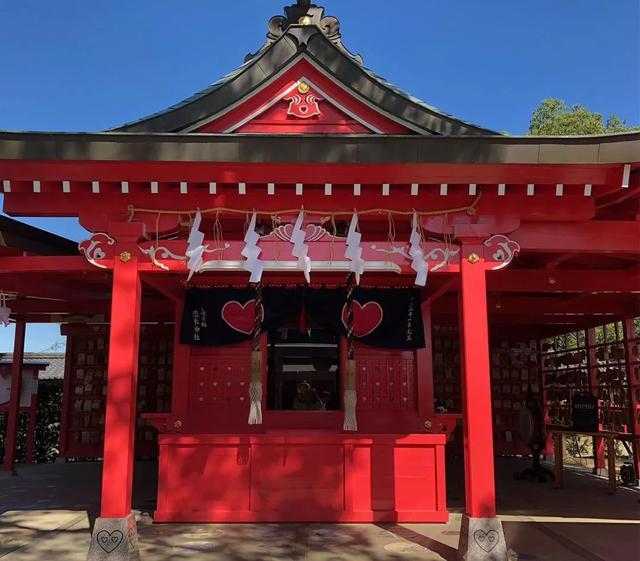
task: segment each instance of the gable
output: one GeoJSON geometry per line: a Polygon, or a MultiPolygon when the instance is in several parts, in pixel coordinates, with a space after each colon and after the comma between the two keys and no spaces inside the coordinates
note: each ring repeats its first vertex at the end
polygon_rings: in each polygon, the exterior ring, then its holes
{"type": "Polygon", "coordinates": [[[391,84],[364,66],[362,57],[351,53],[343,44],[339,21],[334,16],[324,16],[324,9],[303,0],[298,0],[297,4],[285,7],[285,16],[276,16],[269,21],[267,40],[256,53],[247,56],[243,65],[220,80],[187,99],[157,113],[112,129],[118,132],[173,133],[198,132],[202,133],[309,134],[410,134],[448,136],[470,135],[481,136],[498,134],[447,114],[423,102],[391,84]],[[283,92],[289,88],[297,88],[303,82],[317,89],[314,99],[308,99],[305,92],[297,92],[303,96],[291,113],[283,92]],[[319,101],[318,112],[310,117],[294,113],[303,105],[314,106],[319,101]]]}
{"type": "Polygon", "coordinates": [[[302,55],[295,63],[257,90],[246,96],[233,106],[191,127],[187,132],[210,133],[338,134],[412,134],[411,130],[383,114],[379,110],[364,102],[329,75],[325,73],[302,55]]]}

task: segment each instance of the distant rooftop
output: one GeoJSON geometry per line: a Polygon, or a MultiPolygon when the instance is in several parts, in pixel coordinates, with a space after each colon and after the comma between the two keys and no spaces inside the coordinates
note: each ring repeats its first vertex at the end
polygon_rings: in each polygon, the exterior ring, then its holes
{"type": "MultiPolygon", "coordinates": [[[[62,380],[64,377],[65,357],[65,353],[33,353],[25,352],[23,363],[27,365],[47,365],[47,367],[39,373],[38,380],[62,380]]],[[[12,364],[13,360],[13,353],[0,353],[0,365],[12,364]]]]}

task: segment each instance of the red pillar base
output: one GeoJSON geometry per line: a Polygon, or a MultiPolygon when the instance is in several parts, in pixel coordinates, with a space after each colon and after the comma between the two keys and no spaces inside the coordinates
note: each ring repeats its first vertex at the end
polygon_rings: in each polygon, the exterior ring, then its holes
{"type": "Polygon", "coordinates": [[[87,561],[140,561],[137,528],[135,517],[132,513],[124,518],[97,518],[93,530],[87,561]]]}
{"type": "Polygon", "coordinates": [[[458,561],[509,561],[509,557],[501,521],[499,518],[473,518],[463,514],[461,525],[461,530],[457,556],[458,561]]]}

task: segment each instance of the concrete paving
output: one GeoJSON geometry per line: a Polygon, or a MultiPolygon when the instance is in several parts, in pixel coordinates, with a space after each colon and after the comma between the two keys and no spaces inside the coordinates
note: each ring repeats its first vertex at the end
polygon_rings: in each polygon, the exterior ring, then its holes
{"type": "MultiPolygon", "coordinates": [[[[448,473],[449,502],[452,513],[448,524],[427,524],[343,525],[323,524],[197,525],[191,524],[153,525],[151,517],[154,505],[156,463],[148,462],[137,463],[134,496],[143,561],[287,561],[455,561],[464,493],[461,462],[450,461],[448,473]]],[[[499,509],[508,545],[516,552],[518,561],[640,561],[640,495],[637,490],[621,488],[615,496],[608,496],[606,481],[580,472],[567,471],[564,490],[554,490],[550,484],[514,481],[511,474],[525,466],[522,460],[500,459],[496,463],[499,509]]],[[[0,479],[0,560],[5,561],[85,561],[88,548],[91,525],[97,514],[101,465],[96,463],[21,466],[18,477],[0,479]]]]}

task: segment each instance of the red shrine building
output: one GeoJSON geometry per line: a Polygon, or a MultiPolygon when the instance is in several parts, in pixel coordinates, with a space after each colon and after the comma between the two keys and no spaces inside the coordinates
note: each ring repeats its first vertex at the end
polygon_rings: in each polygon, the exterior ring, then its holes
{"type": "MultiPolygon", "coordinates": [[[[133,458],[159,457],[156,522],[443,522],[448,519],[445,468],[450,453],[464,455],[466,504],[459,549],[461,558],[506,560],[507,548],[496,509],[493,454],[528,454],[530,444],[519,421],[527,399],[541,403],[547,424],[567,425],[574,396],[591,391],[600,400],[600,430],[630,437],[638,474],[638,341],[632,320],[640,315],[639,218],[640,134],[582,137],[515,137],[498,134],[439,111],[380,78],[343,44],[338,19],[301,0],[270,20],[265,44],[222,80],[168,109],[108,131],[94,133],[0,132],[0,168],[5,212],[12,216],[76,217],[92,235],[74,251],[54,255],[35,252],[0,253],[0,287],[5,320],[17,321],[13,371],[18,381],[25,322],[58,321],[68,338],[60,455],[103,458],[101,514],[93,530],[90,559],[137,558],[137,533],[131,510],[133,458]],[[598,389],[605,358],[626,365],[620,400],[598,389]],[[594,329],[614,322],[620,336],[598,342],[594,329]],[[569,332],[587,333],[573,351],[558,343],[569,332]]],[[[19,381],[12,386],[12,400],[20,396],[19,381]]]]}

